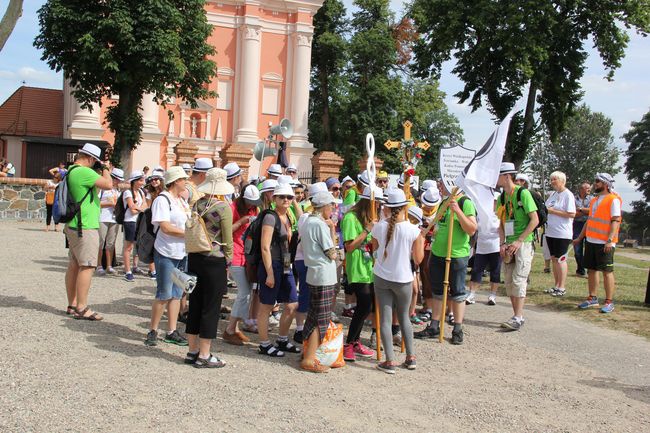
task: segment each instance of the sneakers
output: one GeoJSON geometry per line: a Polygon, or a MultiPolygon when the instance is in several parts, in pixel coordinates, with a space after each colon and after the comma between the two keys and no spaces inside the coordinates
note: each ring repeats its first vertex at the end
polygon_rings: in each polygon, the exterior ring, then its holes
{"type": "Polygon", "coordinates": [[[556,297],[561,297],[565,295],[566,291],[565,289],[557,288],[551,293],[551,296],[556,297]]]}
{"type": "Polygon", "coordinates": [[[148,273],[148,277],[152,280],[156,280],[156,277],[157,275],[156,271],[149,271],[148,273]]]}
{"type": "Polygon", "coordinates": [[[135,279],[132,273],[126,273],[124,277],[124,279],[128,282],[133,282],[135,279]]]}
{"type": "Polygon", "coordinates": [[[604,305],[600,310],[601,313],[611,313],[613,310],[614,312],[614,303],[610,301],[608,302],[606,301],[604,305]]]}
{"type": "Polygon", "coordinates": [[[462,328],[456,331],[455,329],[452,333],[451,344],[455,345],[459,345],[463,344],[464,335],[463,330],[462,328]]]}
{"type": "Polygon", "coordinates": [[[197,358],[194,364],[194,368],[220,368],[225,367],[226,363],[218,358],[211,354],[207,359],[201,358],[197,356],[197,358]]]}
{"type": "Polygon", "coordinates": [[[401,346],[402,342],[402,338],[401,331],[399,331],[392,336],[393,344],[397,346],[401,346]]]}
{"type": "Polygon", "coordinates": [[[524,319],[519,320],[513,316],[513,317],[508,320],[509,321],[503,322],[500,327],[510,331],[517,331],[521,329],[521,328],[524,324],[524,319]]]}
{"type": "Polygon", "coordinates": [[[356,358],[353,344],[344,344],[343,351],[343,359],[348,362],[355,362],[356,358]]]}
{"type": "Polygon", "coordinates": [[[599,305],[598,298],[589,296],[588,298],[577,306],[580,309],[586,309],[592,307],[598,307],[599,305]]]}
{"type": "Polygon", "coordinates": [[[269,316],[269,327],[274,327],[279,325],[279,319],[273,314],[269,316]]]}
{"type": "Polygon", "coordinates": [[[114,275],[118,273],[117,272],[114,268],[110,267],[106,270],[106,273],[110,275],[114,275]]]}
{"type": "Polygon", "coordinates": [[[368,358],[372,357],[375,355],[375,351],[363,345],[360,341],[355,341],[357,342],[352,343],[353,353],[361,357],[368,358]]]}
{"type": "Polygon", "coordinates": [[[497,298],[496,294],[491,293],[488,297],[487,305],[493,306],[496,305],[496,298],[497,298]]]}
{"type": "Polygon", "coordinates": [[[155,330],[150,330],[145,339],[144,344],[148,346],[156,346],[158,338],[157,337],[157,331],[155,330]]]}
{"type": "Polygon", "coordinates": [[[415,370],[416,368],[416,361],[415,357],[408,357],[407,355],[407,357],[404,363],[403,362],[403,367],[409,370],[415,370]]]}
{"type": "Polygon", "coordinates": [[[376,365],[377,369],[384,372],[388,374],[395,374],[396,370],[394,365],[388,361],[386,361],[376,365]]]}
{"type": "Polygon", "coordinates": [[[240,329],[243,331],[256,334],[258,333],[258,330],[256,325],[252,323],[248,323],[244,322],[245,323],[240,324],[240,329]]]}
{"type": "Polygon", "coordinates": [[[470,305],[475,304],[476,300],[475,299],[475,294],[474,292],[470,292],[465,301],[466,305],[470,305]]]}
{"type": "Polygon", "coordinates": [[[454,316],[453,312],[450,312],[447,316],[447,323],[451,325],[454,325],[454,316]]]}
{"type": "Polygon", "coordinates": [[[411,323],[418,325],[420,325],[424,322],[416,315],[414,314],[410,316],[410,319],[411,323]]]}
{"type": "Polygon", "coordinates": [[[145,271],[137,267],[134,267],[132,270],[133,275],[134,274],[143,275],[145,274],[145,271]]]}
{"type": "Polygon", "coordinates": [[[106,271],[102,268],[104,267],[97,267],[95,272],[98,276],[102,276],[106,275],[106,271]]]}
{"type": "Polygon", "coordinates": [[[545,273],[551,273],[551,272],[550,268],[544,268],[543,271],[545,273]]]}
{"type": "Polygon", "coordinates": [[[554,293],[557,288],[555,287],[550,287],[552,288],[545,289],[543,292],[543,293],[550,294],[554,293]]]}
{"type": "Polygon", "coordinates": [[[175,330],[170,333],[166,334],[165,338],[163,340],[164,342],[177,345],[180,346],[188,346],[188,342],[186,338],[181,335],[177,330],[175,330]]]}
{"type": "Polygon", "coordinates": [[[424,322],[430,322],[432,319],[432,312],[430,311],[422,311],[424,312],[420,313],[419,318],[424,322]]]}
{"type": "Polygon", "coordinates": [[[414,333],[414,337],[418,339],[433,339],[438,338],[440,334],[440,330],[438,326],[434,329],[429,325],[422,330],[414,333]]]}
{"type": "Polygon", "coordinates": [[[352,318],[354,314],[354,308],[345,308],[342,313],[342,316],[345,317],[352,318]]]}

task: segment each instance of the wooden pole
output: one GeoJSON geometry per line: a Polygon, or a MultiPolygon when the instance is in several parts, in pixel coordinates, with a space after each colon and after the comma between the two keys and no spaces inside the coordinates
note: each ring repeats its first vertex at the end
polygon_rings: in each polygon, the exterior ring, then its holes
{"type": "Polygon", "coordinates": [[[447,238],[447,251],[445,261],[445,269],[443,285],[443,294],[442,309],[440,321],[440,327],[439,342],[442,343],[444,339],[444,331],[446,315],[447,294],[449,286],[449,280],[451,256],[452,245],[453,235],[453,227],[454,219],[455,215],[453,211],[450,213],[448,237],[447,238]]]}
{"type": "MultiPolygon", "coordinates": [[[[378,298],[375,292],[374,300],[375,312],[374,316],[375,320],[376,340],[376,357],[377,361],[381,361],[381,341],[380,320],[380,316],[378,298]]],[[[371,210],[371,220],[375,223],[377,218],[376,211],[376,205],[374,195],[374,190],[372,185],[370,186],[371,194],[371,210]]],[[[373,258],[373,265],[374,263],[374,252],[371,247],[371,254],[373,258]]]]}

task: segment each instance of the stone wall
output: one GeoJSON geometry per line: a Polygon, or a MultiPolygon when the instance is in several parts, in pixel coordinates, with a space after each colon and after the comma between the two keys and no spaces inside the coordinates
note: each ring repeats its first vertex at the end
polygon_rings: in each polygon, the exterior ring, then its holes
{"type": "Polygon", "coordinates": [[[48,180],[40,179],[14,178],[1,177],[0,180],[0,220],[8,219],[35,220],[44,220],[46,215],[45,198],[45,193],[44,188],[48,180]]]}

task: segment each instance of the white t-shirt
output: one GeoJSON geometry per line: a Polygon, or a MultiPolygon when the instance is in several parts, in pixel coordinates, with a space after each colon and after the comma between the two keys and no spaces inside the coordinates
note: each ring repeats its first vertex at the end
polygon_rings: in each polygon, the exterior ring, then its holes
{"type": "MultiPolygon", "coordinates": [[[[114,210],[114,206],[109,207],[101,207],[100,214],[100,222],[105,223],[115,223],[114,210]]],[[[100,203],[112,203],[114,197],[119,197],[119,192],[115,188],[110,190],[103,190],[99,192],[100,203]]]]}
{"type": "MultiPolygon", "coordinates": [[[[563,239],[573,239],[573,218],[568,218],[549,213],[547,217],[547,223],[545,231],[545,235],[549,237],[563,239]]],[[[554,191],[546,201],[545,204],[547,208],[552,207],[557,210],[573,213],[576,213],[575,199],[574,195],[568,188],[561,192],[554,191]]]]}
{"type": "Polygon", "coordinates": [[[399,283],[407,283],[413,281],[413,275],[410,262],[412,247],[414,242],[420,234],[419,228],[408,221],[408,220],[395,224],[393,234],[387,250],[387,256],[384,258],[385,245],[388,228],[388,221],[384,220],[377,223],[373,228],[371,233],[373,238],[377,240],[379,245],[374,267],[374,273],[378,276],[388,281],[399,283]]]}
{"type": "MultiPolygon", "coordinates": [[[[128,206],[127,201],[128,197],[134,199],[130,189],[126,189],[123,194],[123,201],[125,209],[124,222],[137,222],[138,213],[133,213],[128,206]]],[[[143,204],[145,199],[144,195],[141,190],[135,190],[136,196],[134,200],[134,204],[139,207],[143,204]]]]}
{"type": "MultiPolygon", "coordinates": [[[[612,202],[610,210],[611,214],[611,217],[621,217],[621,203],[620,199],[616,198],[612,202]]],[[[588,236],[586,238],[588,242],[595,244],[604,244],[607,242],[600,239],[596,239],[588,236]]],[[[597,200],[592,209],[594,212],[602,200],[606,196],[604,195],[597,196],[597,200]]]]}
{"type": "Polygon", "coordinates": [[[181,259],[185,257],[185,240],[183,236],[174,236],[166,234],[159,228],[159,223],[164,221],[169,222],[175,227],[180,228],[184,230],[186,221],[188,217],[189,207],[185,201],[181,198],[174,198],[167,192],[162,192],[154,201],[152,205],[152,221],[154,228],[157,232],[154,248],[163,256],[175,259],[181,259]]]}
{"type": "Polygon", "coordinates": [[[476,254],[489,254],[501,251],[500,250],[500,246],[499,227],[498,225],[495,227],[490,227],[489,230],[479,231],[477,235],[476,250],[476,254]]]}

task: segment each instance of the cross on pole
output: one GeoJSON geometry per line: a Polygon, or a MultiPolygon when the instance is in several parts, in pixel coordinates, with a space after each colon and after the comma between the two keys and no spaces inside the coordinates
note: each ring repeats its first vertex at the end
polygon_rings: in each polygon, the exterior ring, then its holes
{"type": "Polygon", "coordinates": [[[404,191],[407,199],[410,199],[411,195],[410,190],[410,183],[411,177],[415,172],[415,168],[422,156],[419,150],[425,151],[429,149],[430,145],[426,140],[424,141],[415,142],[411,136],[411,129],[413,125],[408,119],[402,125],[404,129],[404,137],[399,141],[387,140],[383,145],[389,150],[395,150],[402,151],[401,159],[404,177],[404,191]]]}

